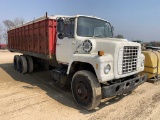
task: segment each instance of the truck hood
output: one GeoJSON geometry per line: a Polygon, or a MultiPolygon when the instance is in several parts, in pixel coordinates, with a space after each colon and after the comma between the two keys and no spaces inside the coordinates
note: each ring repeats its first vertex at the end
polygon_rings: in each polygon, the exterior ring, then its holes
{"type": "Polygon", "coordinates": [[[126,39],[108,38],[90,38],[86,39],[83,39],[81,42],[81,46],[78,51],[77,54],[90,54],[93,56],[98,56],[98,51],[104,51],[104,56],[100,58],[105,58],[101,62],[105,64],[107,63],[111,64],[113,72],[114,78],[115,79],[123,78],[123,77],[137,73],[138,73],[139,70],[140,72],[140,68],[138,68],[140,66],[141,58],[141,45],[138,43],[129,41],[126,39]],[[137,70],[132,72],[129,71],[126,75],[125,72],[123,75],[123,59],[126,59],[125,60],[124,68],[125,70],[128,66],[132,69],[127,63],[126,65],[126,61],[128,62],[127,60],[131,58],[130,57],[130,54],[132,56],[133,54],[137,55],[137,63],[135,64],[135,59],[131,59],[129,62],[134,62],[134,64],[137,65],[137,66],[137,70]],[[125,52],[125,55],[126,55],[125,58],[123,58],[125,52]],[[84,51],[86,50],[89,50],[89,52],[84,51]],[[129,57],[126,57],[127,56],[129,56],[129,57]]]}
{"type": "MultiPolygon", "coordinates": [[[[122,74],[123,62],[122,63],[123,58],[123,54],[125,50],[125,55],[127,51],[129,53],[126,55],[133,54],[133,49],[131,48],[137,48],[138,52],[137,53],[138,62],[141,59],[141,54],[140,56],[141,50],[141,45],[138,43],[129,41],[125,39],[109,38],[94,38],[92,39],[89,40],[92,42],[92,49],[90,53],[96,55],[98,55],[98,51],[104,51],[104,52],[106,56],[108,55],[112,56],[113,60],[113,61],[108,61],[110,62],[112,63],[113,67],[114,78],[116,79],[121,78],[127,75],[128,74],[122,74]]],[[[107,58],[103,61],[106,62],[109,60],[107,58]]],[[[130,75],[134,73],[135,72],[131,72],[130,75]]],[[[128,59],[127,57],[124,59],[128,59]]],[[[127,66],[127,64],[124,65],[127,66]]],[[[134,60],[129,60],[132,61],[134,60]]],[[[140,63],[136,63],[138,64],[140,63]]]]}
{"type": "Polygon", "coordinates": [[[115,55],[115,51],[117,53],[121,48],[122,50],[124,46],[138,46],[140,50],[140,46],[141,47],[139,43],[129,41],[126,39],[110,38],[90,38],[92,39],[88,39],[92,42],[93,47],[92,45],[92,49],[90,53],[96,53],[101,50],[103,50],[105,53],[110,54],[114,57],[113,55],[115,55]]]}

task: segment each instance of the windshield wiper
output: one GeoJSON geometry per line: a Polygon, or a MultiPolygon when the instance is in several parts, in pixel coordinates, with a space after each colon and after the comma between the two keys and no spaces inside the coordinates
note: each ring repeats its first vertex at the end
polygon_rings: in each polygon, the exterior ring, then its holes
{"type": "Polygon", "coordinates": [[[99,35],[94,36],[92,37],[100,37],[101,38],[106,36],[99,35]]]}
{"type": "Polygon", "coordinates": [[[88,36],[83,36],[86,37],[94,37],[90,35],[86,35],[88,36]]]}

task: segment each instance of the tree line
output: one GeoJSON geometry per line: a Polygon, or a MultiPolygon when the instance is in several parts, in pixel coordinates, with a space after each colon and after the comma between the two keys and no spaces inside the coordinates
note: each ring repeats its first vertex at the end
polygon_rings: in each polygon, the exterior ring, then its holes
{"type": "Polygon", "coordinates": [[[152,41],[150,42],[146,42],[145,44],[149,46],[151,46],[160,47],[160,41],[152,41]]]}

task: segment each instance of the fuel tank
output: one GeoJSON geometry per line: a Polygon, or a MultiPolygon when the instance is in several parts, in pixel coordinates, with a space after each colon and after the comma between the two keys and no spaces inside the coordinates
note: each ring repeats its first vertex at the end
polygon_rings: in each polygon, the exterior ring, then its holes
{"type": "Polygon", "coordinates": [[[145,61],[144,65],[145,67],[143,72],[142,73],[142,74],[145,73],[149,74],[148,75],[148,79],[152,78],[157,77],[160,75],[160,51],[152,50],[145,50],[147,51],[142,51],[142,53],[143,53],[145,57],[145,61]]]}

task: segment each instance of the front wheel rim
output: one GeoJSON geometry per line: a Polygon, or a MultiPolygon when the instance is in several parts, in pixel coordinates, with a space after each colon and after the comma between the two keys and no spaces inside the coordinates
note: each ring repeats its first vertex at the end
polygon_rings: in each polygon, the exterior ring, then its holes
{"type": "Polygon", "coordinates": [[[92,88],[89,81],[88,81],[86,77],[82,76],[78,77],[80,76],[76,77],[74,81],[73,82],[72,86],[72,90],[75,100],[77,103],[78,104],[83,107],[86,108],[88,108],[92,102],[92,96],[93,98],[92,92],[92,88]]]}
{"type": "Polygon", "coordinates": [[[78,96],[83,100],[87,99],[89,93],[88,92],[87,86],[82,82],[79,82],[76,89],[77,93],[78,96]]]}

